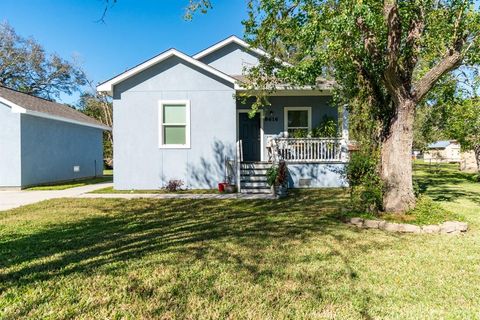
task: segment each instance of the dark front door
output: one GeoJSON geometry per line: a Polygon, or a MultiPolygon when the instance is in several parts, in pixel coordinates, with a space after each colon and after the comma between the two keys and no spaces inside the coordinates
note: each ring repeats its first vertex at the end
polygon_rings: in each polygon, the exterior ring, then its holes
{"type": "Polygon", "coordinates": [[[260,139],[260,116],[258,112],[253,118],[249,118],[248,113],[239,113],[239,139],[241,139],[243,143],[243,157],[244,161],[260,161],[260,150],[261,146],[260,139]]]}

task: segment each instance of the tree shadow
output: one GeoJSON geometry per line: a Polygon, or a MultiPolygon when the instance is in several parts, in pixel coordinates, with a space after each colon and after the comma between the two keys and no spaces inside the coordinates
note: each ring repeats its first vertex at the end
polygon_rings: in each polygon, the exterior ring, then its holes
{"type": "Polygon", "coordinates": [[[451,165],[439,165],[415,164],[414,169],[417,173],[422,173],[414,177],[420,193],[430,196],[433,200],[438,201],[450,202],[460,198],[467,199],[475,203],[480,204],[480,192],[464,189],[459,186],[465,183],[478,183],[478,176],[474,174],[460,171],[451,165]]]}
{"type": "Polygon", "coordinates": [[[234,147],[217,139],[212,142],[211,152],[209,153],[210,157],[208,158],[202,156],[198,163],[191,163],[187,169],[187,178],[190,188],[207,188],[211,189],[216,187],[219,182],[223,182],[225,179],[225,170],[226,160],[233,160],[235,157],[234,147]]]}
{"type": "MultiPolygon", "coordinates": [[[[0,242],[2,257],[0,264],[0,293],[9,288],[26,286],[39,281],[46,281],[76,273],[89,274],[106,265],[111,273],[117,262],[129,262],[153,254],[179,253],[183,256],[193,257],[197,260],[227,262],[240,272],[247,272],[254,283],[278,276],[271,268],[260,268],[258,262],[264,258],[263,253],[268,247],[293,240],[302,243],[319,234],[327,235],[349,250],[367,253],[373,250],[379,250],[395,242],[395,236],[390,242],[370,240],[357,243],[351,239],[357,233],[364,232],[339,223],[333,213],[341,208],[344,200],[337,190],[325,190],[317,197],[308,196],[306,192],[293,192],[288,198],[280,200],[149,200],[145,199],[129,200],[117,200],[105,199],[100,201],[70,200],[75,202],[75,211],[98,212],[95,216],[69,223],[57,224],[28,235],[12,235],[0,242]],[[244,249],[241,254],[230,251],[217,243],[232,243],[244,249]]],[[[346,278],[350,279],[352,288],[357,285],[357,271],[350,265],[349,256],[332,247],[330,255],[340,257],[346,278]]],[[[364,318],[369,318],[368,306],[372,292],[360,292],[364,318]]],[[[285,269],[289,267],[290,260],[281,258],[289,252],[281,250],[275,268],[285,269]]],[[[55,199],[50,202],[54,210],[71,210],[68,205],[55,204],[55,199]]],[[[311,292],[319,289],[320,284],[312,284],[311,292]]]]}

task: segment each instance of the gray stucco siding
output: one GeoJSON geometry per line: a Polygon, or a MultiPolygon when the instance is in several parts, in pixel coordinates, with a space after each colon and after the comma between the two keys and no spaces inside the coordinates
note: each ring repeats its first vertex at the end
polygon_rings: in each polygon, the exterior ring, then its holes
{"type": "Polygon", "coordinates": [[[20,114],[11,112],[11,108],[1,103],[0,104],[0,187],[21,187],[21,165],[20,134],[20,114]]]}
{"type": "Polygon", "coordinates": [[[253,52],[248,50],[241,46],[235,43],[231,43],[218,50],[213,52],[199,60],[229,75],[242,75],[245,68],[250,68],[259,64],[259,56],[253,52]]]}
{"type": "Polygon", "coordinates": [[[292,163],[288,163],[289,181],[289,188],[332,188],[347,187],[348,183],[346,177],[346,163],[302,163],[298,164],[292,163]]]}
{"type": "Polygon", "coordinates": [[[157,189],[165,186],[170,179],[181,179],[187,188],[211,188],[224,179],[224,158],[234,158],[235,134],[235,102],[233,85],[222,80],[177,58],[171,58],[119,84],[114,87],[114,124],[113,132],[115,141],[114,156],[115,165],[114,186],[118,190],[140,189],[157,189]],[[159,147],[159,104],[161,100],[188,100],[190,104],[190,149],[165,149],[159,147]]]}
{"type": "Polygon", "coordinates": [[[21,187],[46,183],[98,176],[103,175],[103,131],[100,129],[22,114],[21,119],[21,187]],[[73,166],[80,166],[80,172],[74,172],[73,166]]]}

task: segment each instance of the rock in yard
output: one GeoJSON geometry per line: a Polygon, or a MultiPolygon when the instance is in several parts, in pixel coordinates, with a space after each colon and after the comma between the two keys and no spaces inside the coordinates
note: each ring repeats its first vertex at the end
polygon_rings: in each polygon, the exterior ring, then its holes
{"type": "Polygon", "coordinates": [[[408,224],[403,224],[401,225],[403,229],[402,232],[411,233],[421,233],[421,228],[419,226],[408,224]]]}
{"type": "Polygon", "coordinates": [[[403,231],[403,228],[401,224],[396,223],[392,223],[386,222],[383,226],[383,230],[391,232],[399,232],[403,231]]]}
{"type": "Polygon", "coordinates": [[[422,232],[428,234],[432,234],[439,233],[440,231],[440,226],[436,225],[427,225],[422,227],[422,232]]]}
{"type": "Polygon", "coordinates": [[[358,227],[362,227],[364,222],[364,219],[360,218],[351,218],[350,221],[351,224],[356,226],[358,227]]]}
{"type": "Polygon", "coordinates": [[[447,221],[440,225],[440,229],[441,233],[446,234],[458,234],[461,232],[466,232],[468,228],[468,226],[466,223],[454,221],[447,221]]]}
{"type": "Polygon", "coordinates": [[[378,220],[366,220],[365,219],[363,227],[364,226],[366,228],[378,229],[379,227],[380,221],[378,220]]]}
{"type": "Polygon", "coordinates": [[[468,224],[464,222],[457,222],[457,230],[461,232],[466,232],[468,229],[468,224]]]}

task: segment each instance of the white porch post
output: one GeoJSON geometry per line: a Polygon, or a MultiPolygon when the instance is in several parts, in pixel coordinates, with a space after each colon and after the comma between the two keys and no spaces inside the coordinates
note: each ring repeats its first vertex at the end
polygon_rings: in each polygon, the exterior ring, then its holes
{"type": "Polygon", "coordinates": [[[348,148],[349,134],[349,114],[347,106],[348,105],[344,105],[342,109],[342,131],[341,152],[341,159],[343,162],[347,162],[349,158],[348,148]]]}

